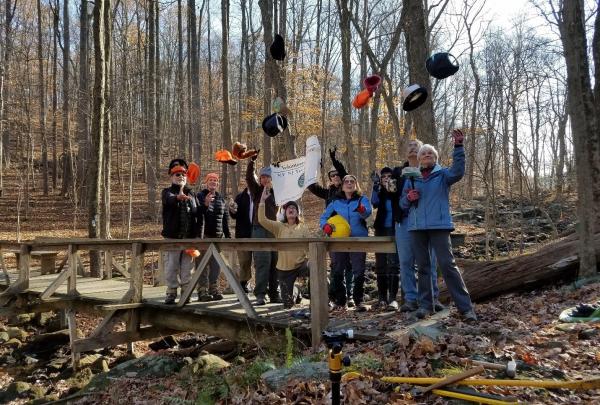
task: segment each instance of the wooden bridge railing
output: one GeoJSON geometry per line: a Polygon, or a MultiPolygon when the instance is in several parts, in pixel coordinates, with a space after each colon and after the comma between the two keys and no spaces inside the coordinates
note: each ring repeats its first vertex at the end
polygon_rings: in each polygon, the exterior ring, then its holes
{"type": "MultiPolygon", "coordinates": [[[[188,289],[182,293],[179,306],[184,306],[211,254],[216,259],[249,318],[258,317],[229,265],[221,257],[220,252],[251,251],[308,251],[310,274],[310,292],[311,330],[313,349],[320,344],[322,330],[327,327],[329,321],[328,310],[327,272],[326,260],[328,252],[353,252],[392,253],[397,250],[392,237],[365,237],[354,238],[258,239],[194,239],[176,240],[168,239],[106,240],[84,239],[51,239],[40,241],[16,242],[0,241],[0,252],[11,252],[18,253],[18,278],[0,296],[0,306],[5,301],[2,297],[6,298],[25,291],[29,289],[31,255],[37,252],[67,251],[68,266],[61,271],[40,296],[42,300],[49,299],[63,283],[67,282],[68,295],[77,296],[77,282],[78,252],[84,250],[103,251],[109,268],[104,277],[110,277],[112,254],[116,251],[131,251],[131,264],[129,274],[130,287],[118,304],[106,306],[105,310],[110,310],[113,315],[120,310],[132,310],[142,305],[143,295],[144,255],[148,252],[157,252],[195,248],[201,251],[206,251],[188,289]]],[[[136,311],[131,311],[131,317],[126,330],[133,335],[139,332],[139,318],[136,319],[136,311]]],[[[97,334],[101,333],[101,328],[112,321],[109,314],[97,329],[97,334]]]]}

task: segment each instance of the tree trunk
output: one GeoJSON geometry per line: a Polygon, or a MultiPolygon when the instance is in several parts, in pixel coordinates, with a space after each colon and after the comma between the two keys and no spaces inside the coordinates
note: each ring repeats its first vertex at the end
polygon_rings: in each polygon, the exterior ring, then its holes
{"type": "Polygon", "coordinates": [[[558,19],[567,71],[568,103],[577,169],[579,236],[580,248],[579,252],[581,259],[579,270],[579,276],[584,278],[594,276],[597,272],[597,264],[593,247],[592,240],[597,222],[599,209],[594,199],[594,186],[599,180],[595,178],[594,173],[600,173],[600,168],[598,127],[594,97],[590,82],[585,25],[584,4],[583,0],[571,0],[562,2],[561,17],[558,19]]]}
{"type": "MultiPolygon", "coordinates": [[[[63,7],[63,82],[62,125],[63,129],[62,150],[62,174],[61,195],[66,196],[71,188],[73,200],[77,204],[77,197],[75,192],[73,152],[71,146],[69,113],[70,115],[70,79],[69,75],[70,53],[70,37],[69,0],[63,0],[63,7]]],[[[81,7],[80,30],[80,80],[78,114],[78,134],[87,133],[86,102],[83,98],[82,85],[84,79],[87,86],[87,0],[82,0],[81,7]],[[82,78],[82,74],[85,66],[85,74],[82,78]]],[[[80,158],[79,163],[83,167],[83,162],[80,158]]]]}
{"type": "Polygon", "coordinates": [[[57,0],[53,10],[53,46],[52,69],[52,182],[53,190],[56,191],[57,187],[58,177],[57,173],[58,163],[57,151],[58,147],[57,142],[57,119],[58,97],[57,91],[58,59],[58,47],[59,25],[59,0],[57,0]]]}
{"type": "Polygon", "coordinates": [[[429,46],[427,42],[427,36],[425,18],[425,12],[422,0],[403,0],[404,27],[406,36],[407,58],[409,70],[409,80],[411,84],[417,84],[426,88],[429,94],[427,99],[424,104],[417,109],[408,113],[412,117],[417,137],[425,143],[437,146],[437,136],[435,130],[435,126],[433,110],[431,80],[424,63],[428,56],[429,52],[429,46]]]}
{"type": "Polygon", "coordinates": [[[191,48],[189,51],[190,64],[191,92],[192,106],[191,117],[191,134],[192,132],[194,150],[192,152],[192,160],[200,160],[202,152],[202,138],[201,115],[200,85],[199,76],[198,35],[196,29],[197,22],[196,19],[196,4],[195,0],[188,0],[189,16],[189,20],[188,29],[190,33],[190,44],[191,48]]]}
{"type": "Polygon", "coordinates": [[[147,84],[148,88],[148,96],[146,100],[146,151],[146,162],[145,164],[147,176],[148,218],[155,219],[157,212],[157,174],[156,170],[158,163],[156,160],[157,154],[156,150],[157,146],[156,118],[156,82],[155,77],[156,73],[155,56],[156,44],[155,9],[155,0],[148,0],[148,37],[147,52],[148,80],[147,84]]]}
{"type": "MultiPolygon", "coordinates": [[[[273,87],[273,73],[272,66],[274,62],[269,50],[270,45],[273,41],[273,34],[272,30],[273,20],[273,0],[258,0],[261,13],[261,18],[263,29],[263,36],[265,57],[264,70],[264,84],[263,107],[263,113],[265,116],[270,114],[271,108],[271,102],[273,87]]],[[[267,136],[263,136],[263,142],[262,149],[263,161],[265,165],[269,164],[272,160],[272,148],[271,137],[267,136]]]]}
{"type": "Polygon", "coordinates": [[[352,118],[351,111],[351,43],[350,14],[348,10],[348,0],[336,0],[339,16],[339,24],[341,39],[342,78],[342,92],[341,96],[343,137],[346,141],[347,146],[346,150],[348,173],[356,173],[356,160],[353,142],[351,122],[352,118]]]}
{"type": "MultiPolygon", "coordinates": [[[[580,242],[576,233],[568,237],[546,245],[536,252],[504,260],[491,261],[487,262],[466,260],[457,260],[460,269],[471,298],[476,301],[496,296],[503,293],[534,289],[542,285],[552,284],[561,281],[572,280],[577,277],[580,262],[578,254],[578,246],[580,242]],[[490,280],[497,280],[491,283],[490,280]]],[[[596,234],[594,238],[590,240],[590,249],[594,255],[593,258],[597,264],[600,260],[600,234],[596,234]]],[[[445,287],[440,287],[440,297],[444,302],[450,298],[445,287]]]]}
{"type": "Polygon", "coordinates": [[[39,120],[41,139],[41,146],[43,178],[43,195],[47,196],[49,192],[48,159],[48,147],[46,129],[46,97],[44,73],[44,68],[42,46],[42,17],[41,0],[37,0],[37,40],[38,71],[39,89],[39,120]]]}
{"type": "Polygon", "coordinates": [[[177,53],[177,90],[178,109],[177,112],[177,128],[179,136],[178,151],[180,156],[189,156],[188,144],[186,139],[185,116],[184,78],[183,73],[183,45],[182,0],[177,0],[177,42],[178,46],[177,53]]]}
{"type": "MultiPolygon", "coordinates": [[[[93,12],[94,73],[93,103],[91,137],[90,170],[88,202],[88,238],[99,238],[101,229],[100,216],[100,207],[102,195],[102,184],[104,137],[105,107],[105,84],[106,78],[105,73],[105,46],[104,37],[105,33],[104,20],[104,7],[110,7],[110,0],[95,0],[93,12]]],[[[100,273],[100,256],[98,251],[90,251],[90,269],[92,277],[98,277],[100,273]]]]}
{"type": "Polygon", "coordinates": [[[480,84],[480,79],[474,59],[474,42],[471,31],[472,25],[467,22],[467,16],[464,16],[464,21],[467,28],[467,32],[469,40],[469,62],[473,74],[475,87],[473,97],[471,111],[471,117],[470,128],[467,139],[468,148],[467,155],[467,169],[466,174],[467,186],[466,195],[469,200],[473,197],[473,186],[474,168],[476,163],[475,159],[475,155],[477,140],[476,132],[477,120],[477,107],[479,102],[480,84]]]}
{"type": "MultiPolygon", "coordinates": [[[[229,89],[229,64],[228,60],[229,38],[229,0],[221,0],[222,37],[221,58],[222,86],[223,110],[223,128],[222,137],[223,147],[227,150],[231,150],[232,146],[231,121],[230,114],[229,89]]],[[[229,165],[223,165],[223,173],[221,186],[222,194],[226,194],[228,182],[228,171],[229,165]]],[[[232,188],[233,191],[237,186],[237,179],[234,173],[232,188]]]]}
{"type": "Polygon", "coordinates": [[[103,175],[104,185],[103,202],[101,210],[102,216],[102,220],[101,237],[106,239],[111,238],[111,223],[110,219],[111,215],[111,195],[112,159],[112,116],[111,112],[113,108],[111,95],[112,91],[111,81],[112,73],[112,52],[111,44],[113,24],[113,18],[110,4],[110,0],[106,0],[103,16],[103,24],[105,29],[104,36],[104,50],[105,54],[104,63],[104,73],[105,79],[104,94],[105,110],[103,127],[104,147],[104,170],[103,175]]]}

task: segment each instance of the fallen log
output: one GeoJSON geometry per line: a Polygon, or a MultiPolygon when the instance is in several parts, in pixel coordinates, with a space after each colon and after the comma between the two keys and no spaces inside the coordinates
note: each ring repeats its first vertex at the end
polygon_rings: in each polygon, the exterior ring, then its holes
{"type": "MultiPolygon", "coordinates": [[[[457,259],[457,263],[462,272],[463,277],[472,299],[476,301],[494,297],[502,293],[534,289],[558,281],[573,281],[577,276],[579,266],[578,249],[578,238],[576,233],[565,238],[554,241],[542,247],[535,252],[507,259],[494,261],[478,261],[457,259]]],[[[595,237],[594,242],[597,261],[600,262],[600,232],[595,237]]],[[[440,285],[440,299],[447,302],[450,298],[445,286],[440,285]]]]}

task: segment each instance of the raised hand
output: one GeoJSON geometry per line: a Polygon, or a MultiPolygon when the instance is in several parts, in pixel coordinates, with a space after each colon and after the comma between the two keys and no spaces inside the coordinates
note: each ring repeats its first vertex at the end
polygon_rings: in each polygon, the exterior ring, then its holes
{"type": "Polygon", "coordinates": [[[206,207],[209,207],[214,201],[215,197],[215,193],[214,192],[210,192],[205,196],[204,203],[206,207]]]}
{"type": "Polygon", "coordinates": [[[462,146],[464,141],[464,136],[463,132],[459,129],[454,129],[451,134],[454,140],[454,145],[457,146],[462,146]]]}
{"type": "Polygon", "coordinates": [[[260,149],[259,149],[255,151],[257,152],[256,153],[255,155],[251,157],[251,161],[254,162],[256,161],[260,152],[260,149]]]}
{"type": "Polygon", "coordinates": [[[335,161],[336,159],[337,146],[334,146],[333,149],[329,149],[329,151],[330,157],[332,161],[335,161]]]}

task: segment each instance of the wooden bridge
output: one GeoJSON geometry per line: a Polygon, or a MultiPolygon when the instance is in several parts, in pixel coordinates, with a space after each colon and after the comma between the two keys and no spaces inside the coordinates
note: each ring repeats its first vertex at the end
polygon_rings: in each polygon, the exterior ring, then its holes
{"type": "Polygon", "coordinates": [[[327,281],[327,252],[345,251],[352,252],[395,252],[395,244],[392,237],[369,237],[365,238],[255,239],[118,240],[76,239],[49,239],[24,242],[0,242],[0,265],[2,269],[0,284],[4,290],[0,296],[0,315],[6,316],[22,313],[61,311],[69,328],[73,365],[77,366],[80,352],[124,344],[132,351],[132,342],[183,332],[196,332],[238,341],[255,341],[276,336],[288,326],[297,334],[310,334],[313,349],[317,349],[321,341],[321,332],[329,325],[327,281]],[[285,310],[280,303],[254,307],[223,256],[238,251],[270,251],[275,250],[305,250],[309,252],[310,281],[310,321],[292,317],[293,310],[285,310]],[[204,252],[192,276],[192,281],[175,306],[163,304],[165,292],[162,264],[162,251],[194,248],[204,252]],[[226,294],[223,300],[208,302],[187,302],[211,256],[216,259],[234,294],[226,294]],[[76,313],[81,313],[102,316],[102,321],[89,337],[77,336],[76,313]],[[98,250],[103,258],[102,272],[98,277],[92,277],[85,270],[79,253],[98,250]],[[145,259],[153,253],[159,256],[157,274],[145,270],[145,259]],[[113,259],[118,252],[130,254],[129,265],[121,266],[113,259]],[[7,268],[4,258],[5,253],[15,253],[17,268],[7,268]],[[58,254],[66,251],[65,258],[56,270],[56,259],[58,254]],[[115,326],[121,322],[126,322],[126,331],[114,331],[115,326]],[[37,257],[42,260],[40,267],[31,266],[37,257]],[[122,277],[113,277],[113,270],[119,272],[122,277]]]}

